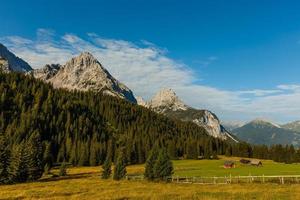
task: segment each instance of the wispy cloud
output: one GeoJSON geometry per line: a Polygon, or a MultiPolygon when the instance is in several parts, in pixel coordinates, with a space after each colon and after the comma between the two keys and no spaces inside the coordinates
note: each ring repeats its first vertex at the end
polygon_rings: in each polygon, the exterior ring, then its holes
{"type": "Polygon", "coordinates": [[[218,60],[218,57],[214,56],[210,56],[204,59],[200,59],[192,61],[196,64],[198,64],[203,67],[206,67],[214,62],[218,60]]]}
{"type": "MultiPolygon", "coordinates": [[[[36,39],[30,39],[18,36],[9,36],[0,38],[0,42],[4,44],[17,55],[27,61],[35,68],[39,68],[49,63],[64,63],[72,57],[83,51],[89,51],[110,71],[112,75],[132,89],[136,95],[141,96],[148,99],[163,87],[168,87],[173,88],[186,103],[197,108],[204,108],[212,110],[223,120],[248,120],[252,118],[260,117],[271,118],[278,121],[284,121],[300,118],[300,85],[290,85],[284,84],[276,86],[272,89],[267,90],[261,89],[254,89],[242,91],[234,91],[224,90],[201,84],[199,75],[182,62],[172,59],[167,56],[167,49],[161,48],[150,42],[144,40],[136,43],[123,40],[109,39],[101,37],[94,33],[90,33],[83,37],[70,33],[60,36],[55,34],[55,31],[46,29],[38,29],[36,39]]],[[[202,65],[208,65],[218,59],[215,55],[202,60],[202,65]]]]}

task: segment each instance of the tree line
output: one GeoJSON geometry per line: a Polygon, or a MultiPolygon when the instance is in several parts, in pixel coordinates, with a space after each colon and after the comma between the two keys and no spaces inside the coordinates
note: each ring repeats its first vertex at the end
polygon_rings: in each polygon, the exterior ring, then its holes
{"type": "MultiPolygon", "coordinates": [[[[280,150],[262,146],[252,146],[246,143],[237,143],[225,141],[209,136],[204,128],[193,123],[172,119],[121,99],[99,93],[91,92],[69,91],[62,89],[54,89],[51,85],[32,77],[17,73],[0,73],[0,174],[5,173],[14,178],[7,178],[13,182],[20,182],[38,179],[45,168],[49,170],[54,163],[68,162],[75,166],[94,166],[104,164],[108,156],[113,163],[118,160],[120,148],[122,151],[122,158],[126,164],[145,163],[153,147],[165,148],[171,159],[185,158],[192,159],[206,158],[215,159],[219,155],[254,157],[262,158],[266,157],[283,162],[286,156],[278,156],[280,150]],[[25,166],[25,172],[22,171],[20,166],[25,166]],[[34,157],[37,162],[32,162],[34,157]],[[33,145],[34,141],[39,145],[33,145]],[[16,172],[12,172],[14,167],[16,172]]],[[[298,151],[294,149],[293,162],[299,162],[298,151]]],[[[292,152],[292,148],[289,148],[288,152],[292,152]]]]}

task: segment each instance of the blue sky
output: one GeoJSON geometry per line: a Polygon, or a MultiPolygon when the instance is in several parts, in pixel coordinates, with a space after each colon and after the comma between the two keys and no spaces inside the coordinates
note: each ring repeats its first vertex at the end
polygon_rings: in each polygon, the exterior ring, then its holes
{"type": "Polygon", "coordinates": [[[211,109],[219,115],[222,120],[229,121],[243,121],[258,117],[268,118],[278,122],[300,119],[300,108],[297,104],[300,81],[300,3],[296,1],[278,1],[250,0],[228,1],[223,0],[199,1],[180,1],[154,0],[144,1],[140,0],[98,1],[81,1],[77,0],[69,1],[56,0],[48,1],[23,1],[12,0],[1,2],[0,22],[1,26],[0,33],[1,41],[17,54],[26,60],[36,68],[53,60],[66,61],[58,55],[70,56],[77,53],[81,50],[86,50],[94,52],[99,60],[118,78],[133,89],[135,93],[148,99],[161,87],[171,87],[175,88],[179,96],[192,106],[211,109]],[[147,59],[135,63],[135,67],[132,72],[145,71],[133,82],[126,77],[119,62],[124,62],[124,57],[120,58],[120,51],[127,52],[134,49],[139,53],[125,59],[129,66],[132,59],[136,59],[142,53],[146,54],[153,50],[147,59]],[[154,64],[148,60],[155,60],[157,65],[154,72],[158,74],[162,70],[161,80],[157,80],[160,84],[150,82],[153,78],[144,79],[154,87],[145,89],[137,85],[154,64]],[[41,43],[51,48],[55,47],[56,55],[52,51],[42,52],[37,48],[41,43]],[[74,43],[74,38],[70,42],[70,36],[75,37],[77,47],[70,43],[74,43]],[[116,60],[112,61],[103,60],[106,56],[116,60]],[[181,79],[177,85],[175,78],[181,79]],[[104,54],[103,49],[107,50],[104,54]]]}

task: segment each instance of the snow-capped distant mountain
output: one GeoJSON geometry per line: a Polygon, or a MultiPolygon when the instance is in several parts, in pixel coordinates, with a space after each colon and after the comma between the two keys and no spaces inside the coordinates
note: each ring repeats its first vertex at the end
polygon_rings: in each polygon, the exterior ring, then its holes
{"type": "Polygon", "coordinates": [[[6,72],[14,71],[19,72],[27,72],[32,70],[31,66],[26,62],[20,58],[16,56],[11,52],[2,44],[0,42],[0,70],[2,70],[6,72]]]}
{"type": "Polygon", "coordinates": [[[99,92],[110,95],[119,97],[127,100],[136,104],[136,100],[131,90],[123,84],[117,80],[103,67],[99,61],[94,58],[92,54],[86,52],[81,54],[78,56],[73,58],[64,65],[46,65],[43,69],[34,70],[32,73],[34,77],[44,80],[44,81],[52,83],[54,87],[61,88],[65,88],[71,90],[77,89],[75,90],[87,91],[89,90],[99,92]]]}
{"type": "Polygon", "coordinates": [[[198,110],[188,106],[181,100],[179,98],[176,94],[172,89],[163,89],[157,93],[149,102],[143,103],[145,107],[147,107],[155,111],[155,112],[163,114],[167,116],[185,121],[189,121],[193,122],[198,125],[205,128],[209,135],[213,136],[213,137],[222,139],[227,140],[231,140],[235,142],[239,141],[233,136],[221,125],[219,120],[215,114],[207,110],[198,110]]]}
{"type": "Polygon", "coordinates": [[[257,119],[250,122],[239,128],[233,130],[232,132],[240,139],[250,143],[257,144],[264,144],[268,145],[277,144],[292,144],[296,146],[300,146],[300,133],[296,132],[297,131],[288,130],[272,122],[260,119],[257,119]]]}

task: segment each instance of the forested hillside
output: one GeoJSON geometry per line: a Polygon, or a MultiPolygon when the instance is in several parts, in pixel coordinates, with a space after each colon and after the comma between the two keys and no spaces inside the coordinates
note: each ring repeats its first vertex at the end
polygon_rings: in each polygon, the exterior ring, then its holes
{"type": "Polygon", "coordinates": [[[7,146],[5,155],[1,159],[5,160],[5,156],[11,158],[7,162],[23,162],[23,156],[19,157],[20,161],[14,161],[12,154],[25,154],[29,147],[28,143],[33,136],[38,142],[37,148],[42,149],[43,164],[66,161],[76,165],[97,165],[103,163],[108,152],[113,158],[115,150],[121,146],[125,149],[126,158],[128,163],[142,163],[146,160],[147,154],[154,144],[166,147],[172,158],[182,157],[195,158],[199,155],[210,157],[211,155],[224,154],[228,144],[220,140],[208,136],[205,130],[192,123],[173,120],[142,107],[133,104],[121,99],[98,93],[90,92],[69,91],[61,89],[54,89],[51,85],[22,74],[14,73],[0,73],[0,80],[0,127],[1,139],[7,146]]]}
{"type": "MultiPolygon", "coordinates": [[[[253,147],[246,143],[231,143],[209,136],[204,129],[191,122],[184,122],[166,117],[142,107],[121,99],[99,93],[89,92],[69,91],[62,89],[54,89],[51,85],[38,80],[32,77],[17,73],[0,73],[0,157],[1,177],[5,178],[4,174],[9,174],[10,177],[6,177],[10,182],[19,182],[38,179],[43,172],[44,166],[50,166],[56,162],[68,162],[78,166],[97,165],[102,164],[108,155],[115,161],[115,153],[119,148],[123,149],[127,164],[144,163],[148,153],[154,145],[161,147],[167,147],[168,153],[172,159],[182,157],[196,159],[200,156],[206,158],[213,158],[221,154],[248,157],[269,158],[283,162],[295,160],[297,152],[292,148],[279,147],[274,149],[263,146],[257,146],[253,147]]],[[[0,180],[1,183],[8,180],[0,180]]]]}

